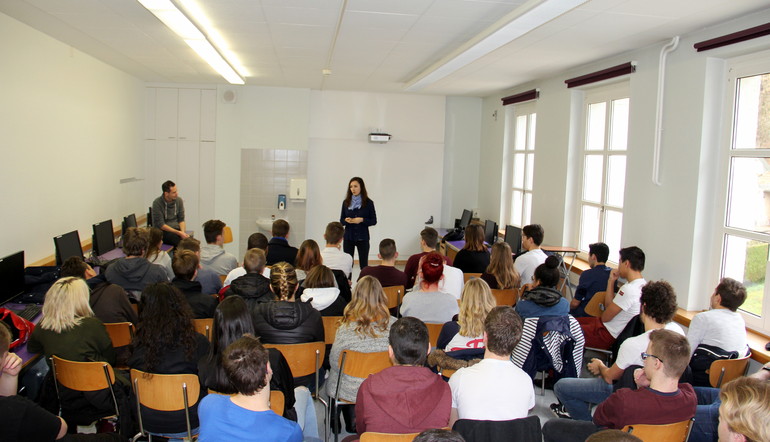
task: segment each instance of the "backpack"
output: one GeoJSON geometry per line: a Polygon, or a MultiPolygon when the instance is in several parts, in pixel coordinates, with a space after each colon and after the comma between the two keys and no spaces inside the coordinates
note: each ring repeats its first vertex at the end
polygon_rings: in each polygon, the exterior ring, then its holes
{"type": "Polygon", "coordinates": [[[19,316],[11,310],[4,308],[0,308],[0,319],[9,327],[11,334],[11,342],[8,349],[12,349],[25,343],[26,343],[35,327],[33,323],[19,316]]]}
{"type": "Polygon", "coordinates": [[[689,365],[692,371],[693,380],[692,385],[697,386],[711,387],[708,371],[713,361],[721,359],[735,359],[739,357],[738,351],[727,351],[719,347],[702,344],[696,348],[689,365]]]}

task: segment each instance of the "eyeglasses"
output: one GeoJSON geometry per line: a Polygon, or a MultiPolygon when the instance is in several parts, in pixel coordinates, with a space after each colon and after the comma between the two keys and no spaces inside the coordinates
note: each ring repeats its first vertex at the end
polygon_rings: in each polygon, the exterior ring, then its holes
{"type": "Polygon", "coordinates": [[[648,357],[652,357],[658,359],[662,364],[664,361],[662,359],[655,355],[649,354],[645,352],[642,352],[641,355],[642,360],[646,360],[648,357]]]}

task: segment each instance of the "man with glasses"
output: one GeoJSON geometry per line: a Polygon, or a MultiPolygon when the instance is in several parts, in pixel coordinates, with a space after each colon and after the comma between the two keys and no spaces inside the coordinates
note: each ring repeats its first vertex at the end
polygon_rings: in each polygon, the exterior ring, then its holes
{"type": "Polygon", "coordinates": [[[692,386],[688,384],[680,384],[679,379],[689,363],[689,344],[686,338],[677,332],[662,329],[650,332],[650,341],[645,352],[640,353],[644,366],[635,373],[638,389],[623,388],[614,393],[597,407],[593,417],[593,422],[559,419],[548,421],[543,427],[544,441],[583,441],[591,434],[605,428],[620,429],[627,425],[639,425],[643,424],[664,425],[689,420],[695,415],[697,400],[692,386]]]}

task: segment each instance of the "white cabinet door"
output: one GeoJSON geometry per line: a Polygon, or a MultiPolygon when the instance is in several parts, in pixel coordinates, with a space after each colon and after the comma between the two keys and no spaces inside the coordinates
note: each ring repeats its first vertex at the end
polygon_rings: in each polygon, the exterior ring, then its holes
{"type": "MultiPolygon", "coordinates": [[[[215,218],[215,178],[216,156],[216,144],[213,142],[200,142],[200,159],[199,190],[200,202],[199,206],[201,223],[215,218]]],[[[231,219],[229,222],[234,223],[231,219]]]]}
{"type": "Polygon", "coordinates": [[[178,128],[178,89],[168,88],[156,88],[156,140],[176,140],[178,128]]]}
{"type": "Polygon", "coordinates": [[[200,141],[216,141],[216,108],[217,103],[216,99],[217,95],[217,90],[201,90],[201,97],[200,120],[200,141]]]}
{"type": "Polygon", "coordinates": [[[156,139],[156,88],[145,88],[145,105],[144,109],[145,113],[144,124],[145,134],[144,139],[156,139]]]}
{"type": "Polygon", "coordinates": [[[162,182],[156,182],[157,178],[156,173],[156,140],[144,140],[144,200],[148,207],[151,205],[155,198],[161,194],[161,186],[162,182]]]}
{"type": "Polygon", "coordinates": [[[178,130],[177,135],[179,140],[200,140],[200,123],[201,101],[201,94],[199,89],[179,89],[178,126],[178,130]]]}
{"type": "Polygon", "coordinates": [[[202,223],[199,213],[199,172],[200,168],[199,149],[198,141],[181,140],[178,142],[177,157],[177,178],[176,182],[180,196],[184,200],[187,229],[200,233],[202,223]]]}

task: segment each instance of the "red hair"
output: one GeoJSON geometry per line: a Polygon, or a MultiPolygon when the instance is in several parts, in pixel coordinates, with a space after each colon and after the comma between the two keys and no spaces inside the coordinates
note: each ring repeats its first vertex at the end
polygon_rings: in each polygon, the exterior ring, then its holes
{"type": "Polygon", "coordinates": [[[430,252],[422,258],[422,262],[421,267],[423,282],[430,284],[433,284],[439,281],[443,273],[444,263],[443,257],[438,252],[430,252]]]}

